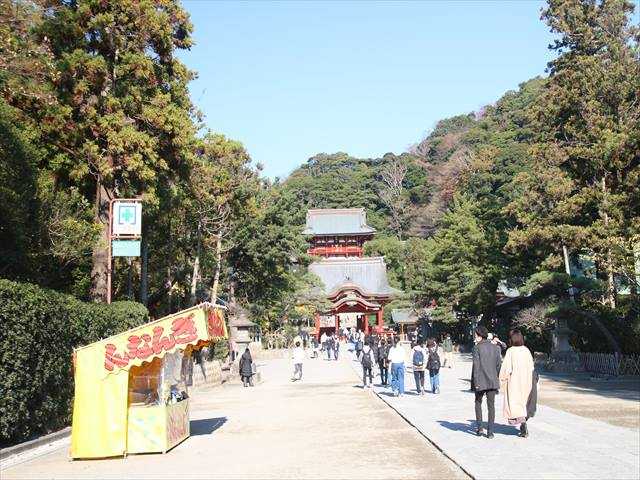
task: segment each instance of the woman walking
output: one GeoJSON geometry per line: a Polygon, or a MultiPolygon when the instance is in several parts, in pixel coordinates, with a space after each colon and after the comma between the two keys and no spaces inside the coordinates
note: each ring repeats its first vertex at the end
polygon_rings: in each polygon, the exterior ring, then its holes
{"type": "Polygon", "coordinates": [[[253,386],[252,376],[253,372],[252,357],[248,346],[245,351],[242,355],[239,362],[239,370],[242,380],[244,388],[248,386],[248,385],[253,386]]]}
{"type": "Polygon", "coordinates": [[[510,425],[520,425],[520,437],[528,437],[528,431],[526,422],[528,418],[527,405],[532,388],[534,368],[533,358],[530,351],[524,344],[523,334],[518,330],[513,330],[510,336],[510,342],[511,346],[507,351],[502,363],[499,376],[502,391],[504,395],[504,414],[510,425]]]}
{"type": "Polygon", "coordinates": [[[439,379],[439,372],[441,365],[440,358],[438,352],[438,346],[434,338],[430,338],[427,342],[428,359],[426,366],[429,372],[431,388],[433,394],[440,394],[439,379]]]}

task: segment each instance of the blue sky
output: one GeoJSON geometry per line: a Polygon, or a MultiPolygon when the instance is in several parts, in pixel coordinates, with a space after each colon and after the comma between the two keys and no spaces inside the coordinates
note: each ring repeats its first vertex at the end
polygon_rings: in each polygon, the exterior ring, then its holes
{"type": "Polygon", "coordinates": [[[200,76],[190,85],[193,101],[205,113],[207,127],[244,143],[254,161],[264,163],[266,175],[283,177],[316,153],[343,151],[358,157],[378,157],[387,152],[401,153],[424,136],[439,119],[479,109],[533,76],[544,74],[546,63],[553,57],[547,48],[552,38],[546,26],[539,19],[542,1],[478,1],[370,2],[234,2],[187,0],[183,3],[192,16],[196,45],[180,58],[200,76]]]}

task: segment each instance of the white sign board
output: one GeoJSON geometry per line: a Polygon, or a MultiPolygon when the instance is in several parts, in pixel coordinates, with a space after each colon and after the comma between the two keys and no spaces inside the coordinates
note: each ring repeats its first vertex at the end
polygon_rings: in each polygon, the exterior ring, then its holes
{"type": "Polygon", "coordinates": [[[335,327],[336,322],[335,321],[335,316],[331,315],[326,315],[328,316],[320,316],[320,326],[321,328],[328,327],[335,327]]]}
{"type": "Polygon", "coordinates": [[[141,236],[142,202],[115,201],[113,204],[112,231],[113,236],[129,235],[134,236],[141,236]]]}
{"type": "Polygon", "coordinates": [[[357,323],[358,313],[343,313],[339,315],[340,319],[340,328],[357,328],[357,323]]]}

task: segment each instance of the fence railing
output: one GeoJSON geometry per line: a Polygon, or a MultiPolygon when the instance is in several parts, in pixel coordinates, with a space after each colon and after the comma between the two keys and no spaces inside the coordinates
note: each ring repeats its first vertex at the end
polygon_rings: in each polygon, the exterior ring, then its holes
{"type": "Polygon", "coordinates": [[[593,373],[618,376],[619,375],[640,375],[640,355],[623,355],[603,353],[577,353],[581,364],[585,371],[593,373]]]}

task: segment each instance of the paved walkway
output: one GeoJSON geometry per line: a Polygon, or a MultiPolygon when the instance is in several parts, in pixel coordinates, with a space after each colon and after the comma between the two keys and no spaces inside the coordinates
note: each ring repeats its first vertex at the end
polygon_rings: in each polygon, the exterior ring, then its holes
{"type": "Polygon", "coordinates": [[[288,360],[268,360],[262,370],[264,382],[252,389],[235,384],[195,392],[191,400],[191,437],[166,454],[138,455],[115,459],[71,462],[67,460],[68,443],[54,452],[0,471],[1,480],[20,478],[134,478],[138,479],[229,478],[386,479],[468,478],[465,474],[371,392],[360,389],[348,357],[342,361],[308,360],[305,364],[303,382],[290,382],[291,368],[288,360]]]}
{"type": "MultiPolygon", "coordinates": [[[[441,369],[441,395],[416,396],[412,371],[407,372],[405,383],[408,394],[399,398],[391,396],[389,389],[375,387],[374,391],[387,403],[468,473],[476,479],[515,478],[611,478],[620,479],[640,477],[640,433],[637,428],[623,428],[539,404],[537,415],[529,423],[530,437],[526,439],[518,437],[516,427],[508,426],[502,417],[502,396],[496,398],[496,436],[492,440],[475,436],[474,397],[468,390],[471,367],[470,358],[458,357],[455,369],[441,369]]],[[[353,362],[354,369],[360,372],[358,363],[353,362]]],[[[544,378],[539,388],[544,391],[544,378]]]]}

